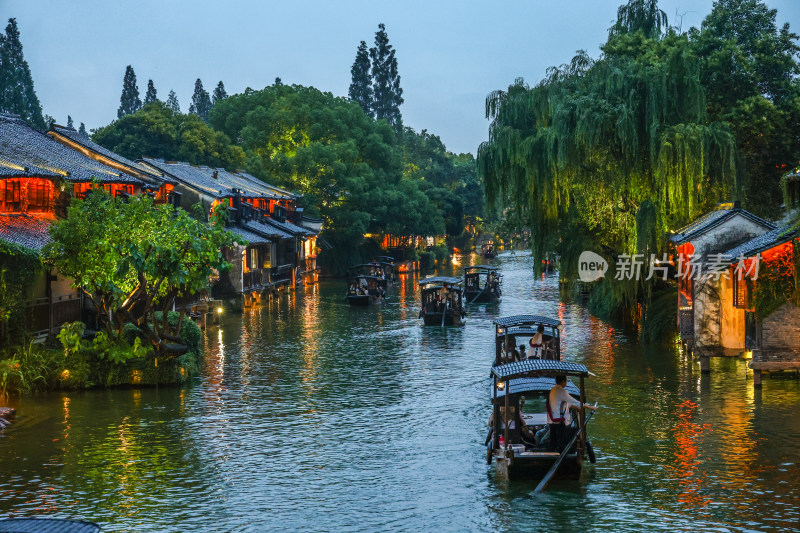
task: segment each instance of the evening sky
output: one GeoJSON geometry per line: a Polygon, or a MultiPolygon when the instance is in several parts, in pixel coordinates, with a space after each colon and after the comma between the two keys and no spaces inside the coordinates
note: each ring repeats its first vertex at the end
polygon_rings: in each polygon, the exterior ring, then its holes
{"type": "MultiPolygon", "coordinates": [[[[484,99],[490,91],[507,88],[518,76],[533,84],[543,77],[547,67],[568,62],[579,48],[596,58],[623,0],[397,1],[247,1],[211,2],[200,0],[0,0],[0,20],[17,17],[24,49],[44,111],[64,125],[68,116],[92,129],[115,120],[126,64],[134,67],[142,99],[149,79],[153,79],[159,98],[165,100],[170,88],[176,92],[183,111],[187,112],[196,78],[200,77],[209,93],[221,79],[230,94],[271,85],[277,76],[285,83],[308,85],[345,97],[350,83],[350,69],[360,40],[371,46],[378,23],[385,22],[391,45],[395,46],[405,103],[401,108],[406,125],[438,134],[452,152],[474,152],[487,135],[488,123],[484,115],[484,99]]],[[[698,26],[711,9],[712,0],[660,0],[672,23],[683,27],[698,26]]],[[[800,32],[800,0],[767,0],[767,5],[778,10],[778,23],[789,22],[793,31],[800,32]]]]}

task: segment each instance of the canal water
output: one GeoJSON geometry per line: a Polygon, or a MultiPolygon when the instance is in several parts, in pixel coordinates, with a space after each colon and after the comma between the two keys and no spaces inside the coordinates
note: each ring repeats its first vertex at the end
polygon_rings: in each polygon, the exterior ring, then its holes
{"type": "Polygon", "coordinates": [[[644,347],[620,330],[591,316],[580,304],[561,303],[555,276],[534,279],[530,254],[501,255],[504,297],[500,304],[470,306],[466,328],[423,327],[418,317],[418,277],[404,277],[383,305],[350,309],[343,298],[345,282],[327,281],[236,316],[224,315],[221,326],[207,329],[204,373],[192,387],[62,393],[11,402],[19,409],[18,420],[0,439],[0,516],[56,516],[96,521],[107,531],[422,531],[688,531],[800,531],[800,382],[790,378],[765,379],[762,391],[755,391],[743,360],[714,360],[710,376],[674,348],[644,347]],[[554,482],[544,495],[533,495],[535,482],[504,482],[485,463],[490,364],[493,357],[493,318],[524,312],[557,317],[565,324],[563,359],[585,363],[597,376],[588,382],[589,400],[599,399],[601,407],[589,426],[598,458],[597,465],[588,465],[580,481],[554,482]]]}

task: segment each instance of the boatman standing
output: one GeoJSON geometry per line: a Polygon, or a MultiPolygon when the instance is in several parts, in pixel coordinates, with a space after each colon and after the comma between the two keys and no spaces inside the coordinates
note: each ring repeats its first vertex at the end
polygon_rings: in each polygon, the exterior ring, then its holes
{"type": "MultiPolygon", "coordinates": [[[[563,375],[558,375],[555,379],[556,383],[549,393],[547,405],[547,420],[550,433],[549,451],[561,452],[573,437],[577,428],[573,426],[573,417],[570,409],[581,409],[581,403],[570,395],[566,390],[567,378],[563,375]]],[[[585,408],[595,411],[596,406],[583,404],[585,408]]]]}

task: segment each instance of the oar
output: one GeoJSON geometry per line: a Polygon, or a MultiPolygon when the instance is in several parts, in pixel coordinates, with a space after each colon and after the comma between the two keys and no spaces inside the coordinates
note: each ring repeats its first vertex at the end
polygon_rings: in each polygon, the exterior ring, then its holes
{"type": "MultiPolygon", "coordinates": [[[[546,488],[565,457],[581,434],[581,433],[585,431],[586,426],[593,415],[595,411],[591,411],[583,425],[565,448],[545,476],[537,486],[534,491],[534,493],[540,493],[546,488]]],[[[598,405],[596,401],[595,406],[598,405]]]]}
{"type": "Polygon", "coordinates": [[[446,300],[445,302],[445,306],[443,312],[441,327],[443,327],[445,323],[445,320],[449,304],[449,300],[446,300]]]}

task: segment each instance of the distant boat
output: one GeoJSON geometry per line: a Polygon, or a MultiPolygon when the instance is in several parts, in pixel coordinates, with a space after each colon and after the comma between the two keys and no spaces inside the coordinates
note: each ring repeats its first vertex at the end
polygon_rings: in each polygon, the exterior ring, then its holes
{"type": "Polygon", "coordinates": [[[427,278],[419,282],[421,289],[421,307],[420,316],[423,320],[425,325],[452,326],[460,326],[465,324],[465,315],[463,297],[462,282],[461,278],[440,276],[427,278]]]}
{"type": "Polygon", "coordinates": [[[500,301],[502,293],[500,288],[501,282],[499,271],[499,267],[487,265],[479,265],[475,266],[469,266],[464,268],[464,289],[465,299],[468,304],[477,302],[479,303],[496,302],[500,301]]]}
{"type": "Polygon", "coordinates": [[[380,303],[385,299],[386,293],[385,284],[385,279],[370,275],[351,272],[348,276],[348,287],[345,297],[351,306],[365,306],[380,303]]]}

